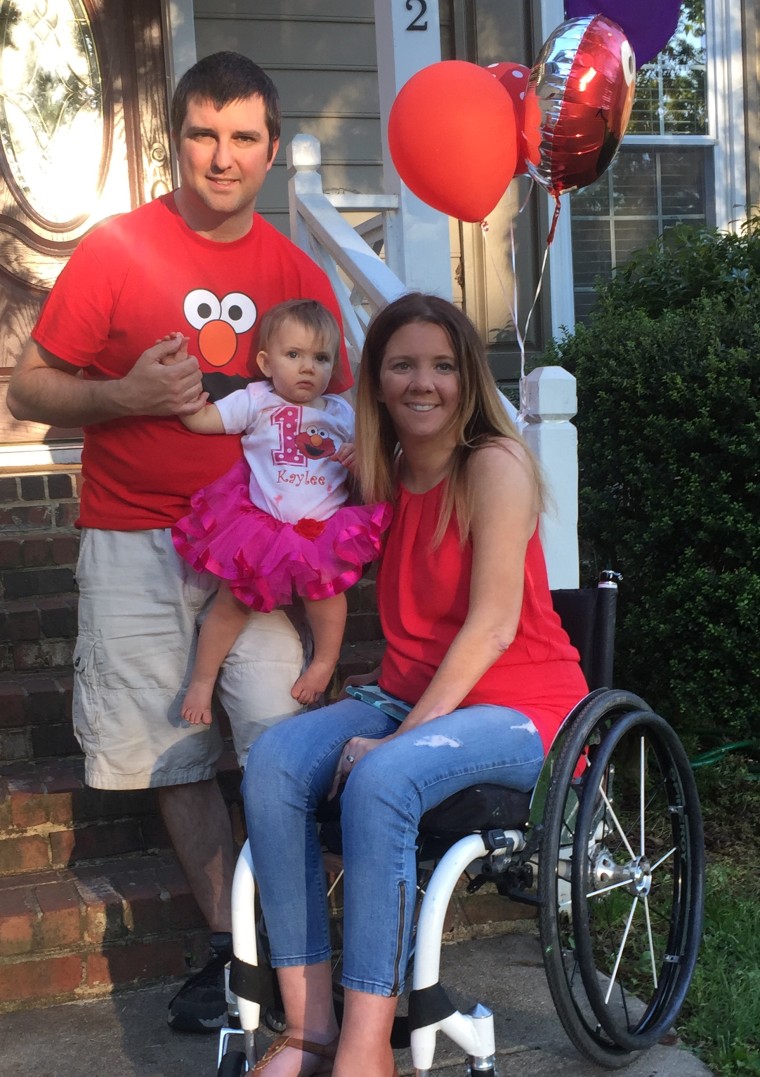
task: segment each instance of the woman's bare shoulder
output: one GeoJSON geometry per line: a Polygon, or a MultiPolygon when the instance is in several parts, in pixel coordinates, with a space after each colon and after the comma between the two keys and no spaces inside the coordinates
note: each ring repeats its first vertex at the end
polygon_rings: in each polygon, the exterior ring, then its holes
{"type": "Polygon", "coordinates": [[[530,474],[532,470],[532,463],[529,451],[520,441],[506,437],[492,439],[472,452],[468,461],[468,470],[473,475],[485,470],[490,471],[494,470],[513,471],[517,468],[530,474]]]}
{"type": "Polygon", "coordinates": [[[523,505],[529,513],[536,512],[541,501],[536,471],[530,453],[521,442],[508,438],[499,438],[492,441],[472,453],[468,463],[467,479],[475,510],[479,505],[492,510],[503,501],[503,510],[512,513],[518,504],[523,505]]]}

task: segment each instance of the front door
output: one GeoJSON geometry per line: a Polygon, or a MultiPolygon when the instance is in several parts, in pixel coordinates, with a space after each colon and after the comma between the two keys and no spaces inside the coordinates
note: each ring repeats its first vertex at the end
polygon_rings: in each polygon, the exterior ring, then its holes
{"type": "Polygon", "coordinates": [[[171,188],[171,172],[161,0],[0,0],[0,445],[49,441],[76,433],[13,420],[5,407],[6,382],[21,352],[46,295],[79,240],[100,221],[149,200],[171,188]]]}

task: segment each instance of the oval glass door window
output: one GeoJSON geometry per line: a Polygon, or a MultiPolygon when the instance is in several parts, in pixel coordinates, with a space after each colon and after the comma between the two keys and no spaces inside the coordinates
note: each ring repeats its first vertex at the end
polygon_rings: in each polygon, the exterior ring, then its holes
{"type": "Polygon", "coordinates": [[[102,81],[91,26],[80,0],[0,0],[0,142],[13,185],[31,213],[52,226],[71,223],[91,210],[100,182],[105,132],[102,81]]]}

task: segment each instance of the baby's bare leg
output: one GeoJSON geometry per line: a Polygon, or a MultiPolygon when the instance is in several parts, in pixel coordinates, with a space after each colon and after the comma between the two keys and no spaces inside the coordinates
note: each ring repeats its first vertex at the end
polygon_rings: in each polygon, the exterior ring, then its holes
{"type": "Polygon", "coordinates": [[[291,691],[292,696],[304,706],[316,702],[327,687],[337,664],[343,639],[347,614],[347,603],[345,594],[339,594],[330,598],[318,601],[304,600],[305,611],[314,639],[314,656],[311,663],[295,683],[291,691]]]}
{"type": "Polygon", "coordinates": [[[212,724],[211,703],[214,686],[220,667],[246,623],[250,612],[247,606],[234,596],[227,585],[222,582],[201,628],[195,662],[190,683],[183,702],[182,715],[185,720],[193,724],[212,724]]]}

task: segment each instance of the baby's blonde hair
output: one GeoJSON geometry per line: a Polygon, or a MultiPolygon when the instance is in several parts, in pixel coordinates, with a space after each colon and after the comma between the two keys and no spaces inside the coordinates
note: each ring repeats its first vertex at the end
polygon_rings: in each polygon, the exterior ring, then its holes
{"type": "Polygon", "coordinates": [[[268,310],[261,320],[259,334],[259,350],[268,351],[272,338],[288,320],[293,320],[314,334],[321,348],[330,355],[334,366],[337,360],[340,346],[340,330],[334,315],[322,304],[316,300],[298,298],[281,302],[268,310]]]}

